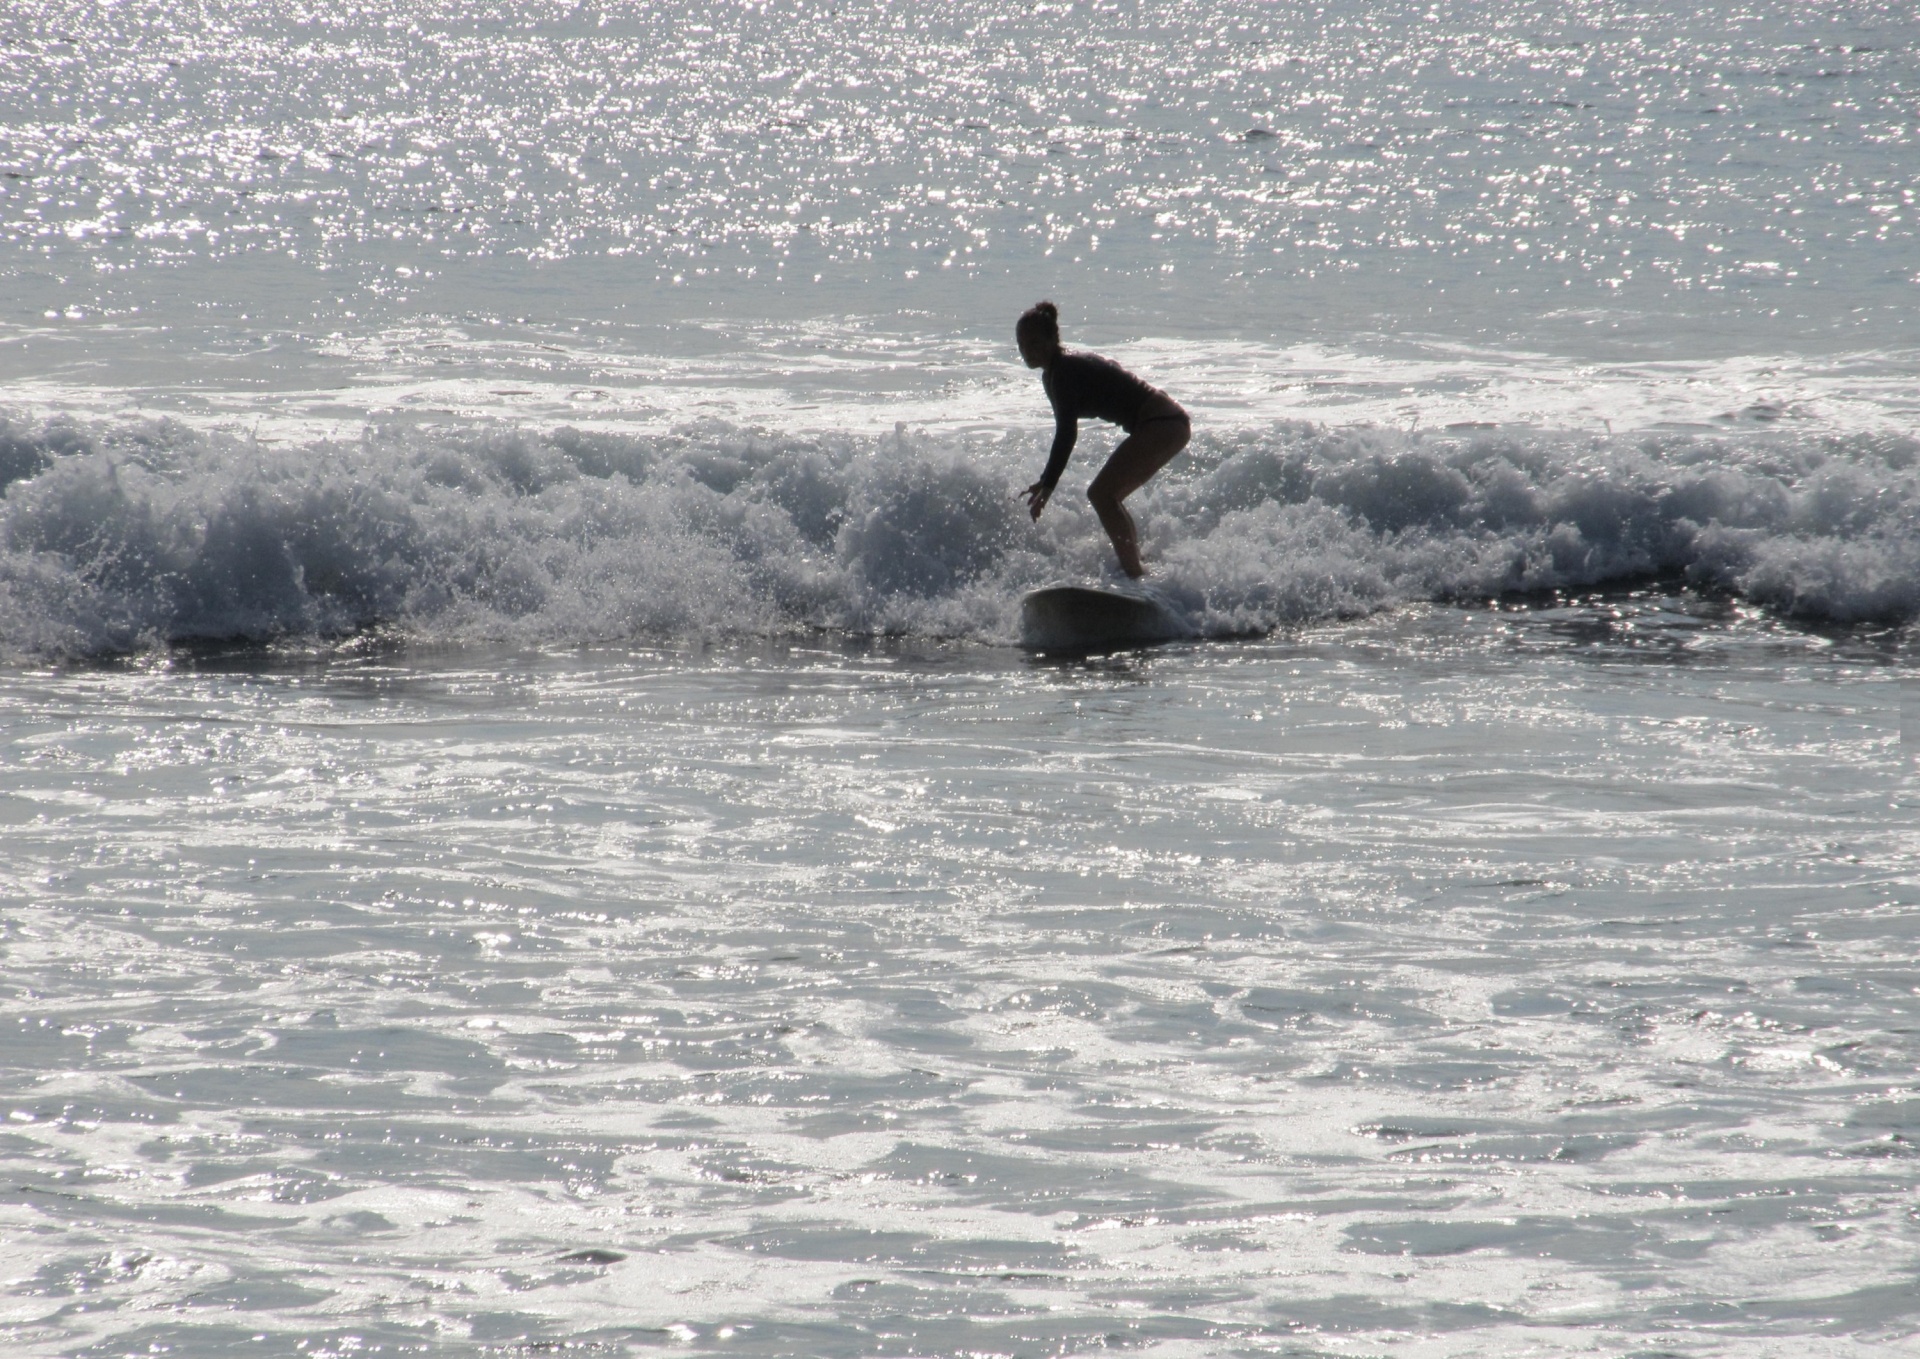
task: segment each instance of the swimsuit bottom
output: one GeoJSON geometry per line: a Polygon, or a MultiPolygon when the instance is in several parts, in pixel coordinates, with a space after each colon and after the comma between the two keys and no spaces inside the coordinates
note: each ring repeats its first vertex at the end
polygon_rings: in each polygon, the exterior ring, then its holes
{"type": "Polygon", "coordinates": [[[1157,393],[1146,405],[1146,413],[1137,416],[1129,430],[1129,434],[1153,423],[1178,421],[1190,424],[1190,415],[1171,398],[1162,393],[1157,393]]]}

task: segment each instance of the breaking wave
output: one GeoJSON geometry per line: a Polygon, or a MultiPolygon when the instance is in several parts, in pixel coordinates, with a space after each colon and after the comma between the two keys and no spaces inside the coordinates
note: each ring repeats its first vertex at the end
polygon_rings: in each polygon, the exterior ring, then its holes
{"type": "MultiPolygon", "coordinates": [[[[359,441],[273,445],[164,422],[90,425],[63,420],[0,422],[0,651],[18,657],[104,655],[187,641],[339,636],[381,627],[418,640],[542,643],[826,630],[1012,639],[1019,593],[1038,584],[1109,575],[1112,556],[1087,505],[1067,494],[1034,526],[1016,496],[1041,461],[1033,435],[796,437],[720,425],[649,435],[481,426],[458,431],[370,430],[359,441]]],[[[1432,435],[1273,424],[1208,434],[1133,501],[1160,585],[1201,634],[1249,633],[1416,600],[1461,599],[1669,577],[1811,620],[1901,622],[1920,616],[1920,441],[1892,435],[1810,436],[1775,430],[1606,437],[1536,432],[1432,435]]],[[[1099,441],[1092,436],[1068,487],[1081,486],[1099,441]]]]}

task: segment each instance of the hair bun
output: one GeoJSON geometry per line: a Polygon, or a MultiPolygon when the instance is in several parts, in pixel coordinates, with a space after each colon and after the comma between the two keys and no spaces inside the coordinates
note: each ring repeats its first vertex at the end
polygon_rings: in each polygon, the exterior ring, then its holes
{"type": "Polygon", "coordinates": [[[1059,348],[1058,308],[1050,301],[1040,301],[1021,315],[1016,325],[1016,336],[1022,345],[1038,344],[1042,351],[1059,348]]]}

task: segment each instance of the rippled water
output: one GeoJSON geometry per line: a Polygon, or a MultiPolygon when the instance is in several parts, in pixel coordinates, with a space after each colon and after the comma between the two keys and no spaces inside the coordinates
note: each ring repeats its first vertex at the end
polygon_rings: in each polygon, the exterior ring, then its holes
{"type": "Polygon", "coordinates": [[[533,1353],[540,1345],[780,1354],[1311,1353],[1886,1353],[1915,1336],[1916,768],[1890,654],[1656,596],[1514,612],[1437,610],[1242,645],[1061,665],[975,648],[868,646],[486,658],[246,658],[12,676],[5,681],[6,1331],[15,1352],[346,1352],[533,1353]]]}
{"type": "Polygon", "coordinates": [[[652,322],[725,316],[759,325],[849,314],[901,331],[947,322],[1000,337],[1011,307],[1046,289],[1080,300],[1093,323],[1160,334],[1349,337],[1392,332],[1592,350],[1613,335],[1689,353],[1837,351],[1914,344],[1917,22],[1906,4],[1474,4],[1269,6],[1217,0],[1173,4],[771,3],[682,10],[617,4],[208,5],[187,23],[156,2],[108,6],[35,0],[0,19],[14,78],[0,92],[0,272],[13,292],[7,362],[37,372],[79,363],[61,337],[120,347],[129,329],[151,348],[162,325],[236,361],[266,345],[283,382],[344,337],[427,322],[613,326],[631,346],[652,322]]]}
{"type": "Polygon", "coordinates": [[[1056,4],[94,4],[28,0],[0,11],[0,1349],[32,1355],[715,1353],[837,1355],[1259,1354],[1880,1356],[1920,1338],[1920,878],[1914,778],[1920,731],[1920,386],[1914,381],[1920,29],[1909,4],[1056,4]],[[1016,648],[1021,592],[1112,570],[1081,488],[1109,442],[1092,430],[1044,520],[1020,512],[1050,432],[1043,395],[1008,343],[1013,314],[1047,294],[1069,332],[1163,384],[1195,413],[1193,446],[1134,500],[1156,582],[1192,637],[1149,652],[1073,660],[1016,648]]]}

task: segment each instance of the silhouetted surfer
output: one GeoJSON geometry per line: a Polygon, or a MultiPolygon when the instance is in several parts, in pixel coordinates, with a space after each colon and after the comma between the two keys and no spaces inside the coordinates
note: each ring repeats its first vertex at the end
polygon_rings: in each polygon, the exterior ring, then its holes
{"type": "Polygon", "coordinates": [[[1161,469],[1189,442],[1191,431],[1188,413],[1167,395],[1105,358],[1062,349],[1056,306],[1044,300],[1019,316],[1015,337],[1026,365],[1043,370],[1043,384],[1056,417],[1056,432],[1048,462],[1039,480],[1024,492],[1033,518],[1038,520],[1064,470],[1076,441],[1078,421],[1085,416],[1099,418],[1120,425],[1128,433],[1090,484],[1087,493],[1128,577],[1144,577],[1134,522],[1122,502],[1161,469]]]}

